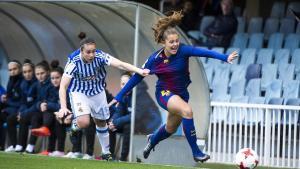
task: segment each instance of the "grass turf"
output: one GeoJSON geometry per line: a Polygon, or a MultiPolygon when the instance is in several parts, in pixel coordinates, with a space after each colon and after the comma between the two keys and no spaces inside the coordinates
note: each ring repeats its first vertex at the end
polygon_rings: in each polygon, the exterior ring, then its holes
{"type": "MultiPolygon", "coordinates": [[[[197,168],[197,167],[170,166],[162,165],[156,165],[137,163],[114,162],[110,162],[95,160],[85,160],[79,159],[59,158],[34,155],[14,153],[6,153],[0,152],[0,169],[188,169],[197,168]]],[[[237,169],[237,167],[232,165],[217,164],[209,163],[199,164],[199,168],[212,169],[237,169]]],[[[258,167],[257,169],[272,169],[270,168],[258,167]]]]}

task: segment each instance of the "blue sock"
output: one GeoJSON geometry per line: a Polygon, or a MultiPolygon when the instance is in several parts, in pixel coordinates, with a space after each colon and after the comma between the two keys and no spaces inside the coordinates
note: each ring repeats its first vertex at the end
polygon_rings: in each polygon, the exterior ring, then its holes
{"type": "Polygon", "coordinates": [[[157,144],[161,141],[167,138],[172,135],[172,133],[168,133],[165,128],[167,126],[165,125],[161,126],[151,137],[150,140],[151,144],[155,146],[157,144]]]}
{"type": "Polygon", "coordinates": [[[202,151],[199,148],[196,142],[197,142],[197,140],[195,128],[193,119],[190,119],[182,118],[183,129],[187,140],[192,150],[194,156],[202,156],[204,155],[202,151]]]}

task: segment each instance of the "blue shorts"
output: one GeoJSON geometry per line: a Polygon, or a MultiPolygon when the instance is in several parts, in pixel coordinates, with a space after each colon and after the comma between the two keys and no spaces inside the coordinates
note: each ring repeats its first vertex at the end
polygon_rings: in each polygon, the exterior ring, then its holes
{"type": "Polygon", "coordinates": [[[176,94],[172,92],[169,90],[156,90],[155,96],[156,94],[156,99],[159,105],[164,109],[168,111],[167,105],[168,101],[173,95],[177,95],[181,97],[184,101],[188,102],[189,98],[189,94],[187,90],[183,92],[180,93],[182,94],[176,94]]]}

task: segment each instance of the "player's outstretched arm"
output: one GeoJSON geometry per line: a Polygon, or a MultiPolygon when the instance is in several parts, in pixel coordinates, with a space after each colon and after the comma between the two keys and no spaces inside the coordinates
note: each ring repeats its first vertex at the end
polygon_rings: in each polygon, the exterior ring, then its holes
{"type": "Polygon", "coordinates": [[[111,66],[124,70],[137,73],[143,76],[145,76],[149,75],[150,70],[146,69],[142,69],[138,68],[137,67],[130,64],[122,61],[118,59],[113,57],[110,64],[111,66]]]}
{"type": "Polygon", "coordinates": [[[60,103],[61,107],[59,111],[58,117],[62,118],[67,115],[72,113],[71,112],[70,110],[68,110],[67,106],[67,102],[66,98],[67,100],[66,94],[67,96],[67,90],[69,85],[71,81],[71,78],[66,76],[62,76],[61,82],[60,84],[59,95],[60,103]]]}

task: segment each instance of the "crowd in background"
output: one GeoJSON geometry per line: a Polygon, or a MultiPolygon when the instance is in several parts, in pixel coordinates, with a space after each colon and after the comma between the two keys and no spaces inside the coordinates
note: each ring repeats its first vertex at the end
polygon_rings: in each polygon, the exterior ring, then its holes
{"type": "MultiPolygon", "coordinates": [[[[44,155],[73,158],[94,159],[95,124],[92,119],[89,127],[83,130],[76,131],[69,134],[73,149],[69,152],[65,152],[65,143],[67,132],[70,127],[72,116],[63,120],[56,118],[56,112],[60,109],[59,96],[59,86],[64,70],[59,65],[57,60],[52,61],[50,65],[47,61],[43,61],[35,65],[30,60],[26,59],[23,64],[16,60],[8,62],[9,81],[6,87],[0,86],[0,93],[1,97],[0,108],[0,150],[7,152],[14,152],[37,153],[44,155]],[[38,136],[48,138],[48,144],[45,150],[39,150],[36,146],[38,136]],[[82,152],[82,137],[86,136],[86,152],[82,152]],[[37,134],[42,130],[43,135],[37,134]]],[[[120,160],[125,161],[127,160],[129,149],[130,120],[131,94],[125,97],[123,102],[117,106],[110,107],[111,117],[107,122],[109,125],[111,136],[110,140],[111,148],[110,152],[115,153],[116,132],[124,133],[124,138],[120,160]]],[[[121,77],[121,87],[125,85],[131,75],[125,72],[121,77]]],[[[106,89],[107,101],[109,102],[114,98],[106,89]]],[[[69,102],[68,106],[71,110],[71,106],[69,102]]]]}

